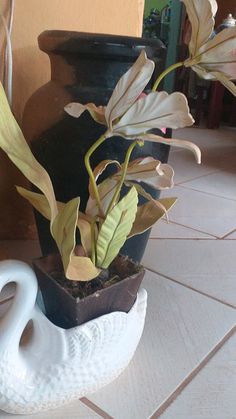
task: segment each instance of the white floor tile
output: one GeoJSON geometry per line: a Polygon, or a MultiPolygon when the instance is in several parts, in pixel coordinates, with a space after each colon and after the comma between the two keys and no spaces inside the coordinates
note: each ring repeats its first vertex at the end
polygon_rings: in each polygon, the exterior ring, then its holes
{"type": "Polygon", "coordinates": [[[236,231],[234,231],[234,232],[227,236],[226,239],[227,240],[236,240],[236,231]]]}
{"type": "Polygon", "coordinates": [[[162,197],[169,196],[176,196],[178,199],[170,213],[170,220],[179,224],[219,237],[223,236],[236,228],[236,201],[231,200],[197,191],[179,186],[177,186],[170,191],[163,191],[162,197]]]}
{"type": "Polygon", "coordinates": [[[178,152],[171,152],[169,158],[168,162],[173,168],[175,173],[174,178],[174,183],[177,184],[199,177],[219,170],[218,168],[208,166],[207,164],[202,163],[201,165],[197,164],[193,155],[190,151],[182,150],[178,152]]]}
{"type": "Polygon", "coordinates": [[[236,335],[235,335],[227,341],[221,349],[198,374],[188,386],[183,391],[167,410],[161,415],[161,419],[232,419],[236,418],[236,399],[235,395],[236,383],[236,360],[235,356],[236,350],[236,335]]]}
{"type": "Polygon", "coordinates": [[[193,229],[170,222],[168,222],[163,219],[162,219],[154,225],[151,231],[150,238],[177,238],[194,239],[192,238],[199,239],[215,239],[214,237],[209,235],[205,233],[202,233],[193,229]]]}
{"type": "MultiPolygon", "coordinates": [[[[221,171],[216,173],[210,174],[194,180],[188,181],[183,183],[182,186],[192,189],[219,196],[232,200],[236,200],[236,172],[234,176],[230,173],[221,171]]],[[[235,159],[236,161],[236,154],[235,159]]]]}
{"type": "Polygon", "coordinates": [[[229,128],[222,128],[215,130],[211,130],[193,127],[186,128],[175,130],[173,132],[173,138],[178,138],[188,140],[193,142],[201,148],[208,148],[210,149],[218,147],[216,146],[221,146],[225,148],[229,146],[236,146],[236,130],[229,128]]]}
{"type": "Polygon", "coordinates": [[[142,263],[147,267],[159,273],[179,281],[184,284],[192,287],[211,296],[236,307],[236,242],[232,240],[157,240],[149,240],[149,241],[142,263]]]}
{"type": "Polygon", "coordinates": [[[88,398],[116,419],[141,419],[148,418],[152,413],[175,388],[196,366],[201,360],[218,342],[233,325],[236,320],[236,311],[197,293],[151,273],[147,272],[144,286],[148,292],[148,309],[146,323],[143,336],[134,358],[130,365],[122,375],[113,383],[88,398]]]}
{"type": "MultiPolygon", "coordinates": [[[[18,416],[19,418],[24,419],[67,419],[98,419],[103,417],[94,412],[83,404],[80,400],[77,401],[65,406],[58,409],[47,411],[49,412],[40,413],[32,415],[22,415],[18,416]]],[[[11,419],[16,419],[17,417],[16,415],[7,414],[0,410],[0,418],[11,419]]]]}

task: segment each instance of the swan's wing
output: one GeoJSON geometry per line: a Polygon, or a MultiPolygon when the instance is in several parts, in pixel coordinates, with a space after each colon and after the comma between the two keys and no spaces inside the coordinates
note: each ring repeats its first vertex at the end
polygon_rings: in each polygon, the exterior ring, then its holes
{"type": "Polygon", "coordinates": [[[146,313],[147,295],[146,291],[143,289],[139,291],[135,304],[129,312],[130,313],[119,312],[115,312],[102,316],[97,319],[90,321],[85,324],[74,328],[67,331],[69,357],[79,357],[81,362],[86,363],[95,358],[100,359],[109,356],[110,351],[114,351],[118,345],[125,345],[127,340],[129,341],[132,335],[134,343],[140,338],[142,331],[146,313]]]}

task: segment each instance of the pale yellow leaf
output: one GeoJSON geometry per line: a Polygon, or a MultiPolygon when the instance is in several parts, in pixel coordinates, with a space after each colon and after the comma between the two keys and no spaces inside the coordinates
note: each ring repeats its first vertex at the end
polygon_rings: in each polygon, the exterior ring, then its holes
{"type": "MultiPolygon", "coordinates": [[[[149,157],[144,159],[137,159],[135,164],[129,165],[126,173],[125,180],[133,180],[137,182],[143,182],[151,186],[156,189],[160,190],[169,188],[173,186],[173,180],[174,172],[171,166],[167,165],[168,164],[163,164],[159,161],[152,158],[153,157],[149,157]]],[[[119,176],[119,172],[118,174],[113,177],[119,176]]]]}
{"type": "MultiPolygon", "coordinates": [[[[103,160],[97,165],[93,171],[93,174],[96,182],[101,174],[106,170],[108,166],[113,165],[114,165],[119,168],[120,168],[120,163],[116,160],[103,160]]],[[[94,199],[94,192],[92,186],[91,179],[89,182],[89,193],[90,197],[94,199]]]]}
{"type": "Polygon", "coordinates": [[[80,201],[79,196],[67,202],[64,206],[59,212],[52,224],[52,234],[57,244],[57,246],[61,255],[65,273],[66,275],[68,267],[70,264],[71,256],[74,250],[76,242],[75,241],[75,234],[78,216],[78,209],[80,201]]]}
{"type": "Polygon", "coordinates": [[[185,5],[189,20],[190,21],[192,30],[191,35],[191,39],[189,45],[189,49],[191,56],[195,56],[198,50],[203,44],[207,42],[213,31],[215,22],[214,17],[216,13],[217,9],[217,4],[215,0],[181,0],[185,5]]]}
{"type": "Polygon", "coordinates": [[[147,59],[144,49],[134,64],[121,78],[118,82],[107,105],[105,112],[105,115],[108,126],[111,130],[113,121],[115,120],[124,114],[140,95],[150,79],[154,69],[154,64],[152,60],[147,59]]]}
{"type": "Polygon", "coordinates": [[[80,281],[88,281],[93,279],[97,277],[101,271],[101,270],[95,267],[90,258],[81,256],[77,256],[73,254],[71,257],[70,263],[68,266],[66,273],[66,277],[71,280],[80,281]]]}
{"type": "Polygon", "coordinates": [[[34,184],[39,189],[42,191],[48,201],[51,213],[51,221],[56,217],[58,211],[52,184],[49,176],[45,169],[37,162],[24,138],[23,134],[14,117],[11,111],[2,85],[0,83],[0,146],[12,161],[30,182],[34,184]]]}
{"type": "Polygon", "coordinates": [[[81,242],[82,246],[86,254],[86,256],[90,256],[91,252],[91,224],[87,221],[83,219],[79,218],[78,217],[77,223],[78,229],[79,227],[81,242]]]}
{"type": "Polygon", "coordinates": [[[229,78],[229,79],[234,80],[236,79],[236,26],[234,27],[225,29],[217,34],[213,39],[209,41],[204,45],[200,49],[198,53],[199,57],[198,61],[198,65],[204,68],[208,73],[217,72],[221,72],[229,78]]]}
{"type": "MultiPolygon", "coordinates": [[[[102,206],[103,211],[105,214],[107,210],[111,201],[115,188],[118,184],[118,180],[114,179],[113,177],[109,177],[102,182],[98,185],[98,190],[102,206]]],[[[91,216],[89,217],[94,217],[98,216],[98,209],[96,200],[90,196],[89,197],[86,208],[86,215],[91,216]]]]}
{"type": "MultiPolygon", "coordinates": [[[[133,224],[132,230],[130,231],[129,238],[136,235],[140,234],[151,228],[155,223],[165,215],[165,211],[160,207],[156,205],[154,201],[150,201],[138,207],[135,220],[133,224]]],[[[164,199],[157,200],[164,206],[167,212],[176,202],[176,198],[164,198],[164,199]]]]}
{"type": "Polygon", "coordinates": [[[142,98],[141,98],[134,103],[114,127],[113,132],[126,138],[130,137],[134,137],[154,128],[161,128],[165,127],[174,128],[179,128],[192,125],[194,121],[189,111],[188,103],[186,98],[182,93],[176,92],[169,95],[165,92],[152,92],[142,98]]]}
{"type": "Polygon", "coordinates": [[[22,187],[18,186],[16,186],[16,188],[19,194],[30,202],[33,207],[43,215],[46,219],[51,220],[51,212],[49,204],[47,198],[42,194],[30,191],[22,187]]]}
{"type": "Polygon", "coordinates": [[[158,207],[161,209],[168,219],[168,217],[167,212],[165,208],[161,203],[160,200],[153,198],[151,194],[150,194],[139,184],[133,182],[129,182],[125,181],[125,185],[129,187],[130,187],[134,186],[138,193],[140,195],[146,199],[146,200],[151,201],[158,207]]]}
{"type": "Polygon", "coordinates": [[[236,84],[231,81],[223,74],[219,72],[213,72],[212,74],[214,75],[216,79],[222,83],[235,97],[236,95],[236,84]]]}
{"type": "Polygon", "coordinates": [[[201,162],[201,152],[198,146],[195,144],[189,141],[184,140],[164,138],[153,134],[145,134],[141,136],[138,137],[144,141],[158,142],[156,143],[166,144],[171,146],[183,148],[192,151],[195,156],[197,163],[200,164],[201,162]]]}
{"type": "Polygon", "coordinates": [[[95,121],[103,125],[106,125],[105,114],[105,107],[103,106],[98,106],[98,107],[93,103],[88,103],[84,105],[79,103],[73,102],[71,102],[64,107],[64,110],[71,116],[76,117],[74,118],[79,118],[83,112],[87,110],[95,121]]]}

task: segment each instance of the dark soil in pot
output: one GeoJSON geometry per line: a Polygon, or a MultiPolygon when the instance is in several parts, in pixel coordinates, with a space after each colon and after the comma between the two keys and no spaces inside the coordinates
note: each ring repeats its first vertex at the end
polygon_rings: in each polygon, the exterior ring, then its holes
{"type": "Polygon", "coordinates": [[[119,255],[110,266],[108,270],[102,271],[100,275],[92,281],[82,282],[67,280],[64,275],[61,260],[57,253],[37,259],[33,263],[42,294],[45,306],[47,317],[55,324],[64,328],[70,328],[84,323],[105,314],[115,311],[129,312],[136,299],[137,293],[144,275],[144,268],[140,265],[123,256],[119,255]]]}

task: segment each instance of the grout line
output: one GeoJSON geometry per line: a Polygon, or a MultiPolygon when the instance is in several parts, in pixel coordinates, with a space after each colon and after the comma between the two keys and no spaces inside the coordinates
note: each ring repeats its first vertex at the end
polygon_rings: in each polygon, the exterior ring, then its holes
{"type": "Polygon", "coordinates": [[[227,237],[235,232],[236,232],[236,229],[233,230],[223,236],[222,235],[222,239],[226,239],[227,237]]]}
{"type": "MultiPolygon", "coordinates": [[[[208,232],[206,232],[202,230],[197,229],[193,227],[188,226],[177,222],[173,220],[169,219],[169,224],[172,224],[186,228],[190,230],[192,230],[200,233],[209,235],[209,236],[214,238],[215,239],[219,239],[222,237],[216,236],[208,232]]],[[[165,224],[168,225],[168,223],[165,224]]]]}
{"type": "Polygon", "coordinates": [[[85,397],[84,397],[79,400],[89,408],[99,415],[104,419],[114,419],[113,417],[108,414],[98,406],[95,404],[90,400],[85,397]]]}
{"type": "Polygon", "coordinates": [[[206,232],[202,230],[197,229],[193,227],[187,226],[183,224],[179,223],[175,221],[171,221],[172,223],[182,227],[184,227],[197,232],[201,232],[200,233],[209,235],[209,236],[214,238],[217,239],[221,237],[217,236],[216,236],[208,232],[206,232]]]}
{"type": "Polygon", "coordinates": [[[196,180],[209,175],[221,172],[221,170],[217,169],[219,170],[214,170],[211,172],[206,173],[198,176],[196,177],[191,178],[186,180],[183,180],[179,182],[175,182],[174,184],[176,185],[174,186],[181,185],[184,183],[190,182],[191,181],[196,180]]]}
{"type": "Polygon", "coordinates": [[[235,202],[236,200],[236,199],[227,198],[227,197],[220,195],[209,192],[204,191],[199,189],[192,188],[184,185],[185,184],[181,184],[181,186],[180,187],[185,189],[190,190],[208,195],[216,197],[230,201],[235,202]]]}
{"type": "Polygon", "coordinates": [[[145,269],[164,278],[188,289],[202,295],[215,301],[231,308],[236,309],[236,306],[232,304],[225,301],[220,300],[220,299],[209,294],[205,292],[195,288],[190,285],[182,283],[181,281],[168,276],[160,272],[155,271],[155,270],[144,265],[143,265],[145,269]]]}
{"type": "Polygon", "coordinates": [[[208,353],[199,363],[182,381],[175,389],[161,404],[153,414],[148,419],[156,419],[160,417],[164,412],[176,399],[179,395],[193,380],[198,374],[208,363],[217,353],[224,345],[234,334],[236,331],[236,325],[234,325],[216,345],[208,353]]]}

